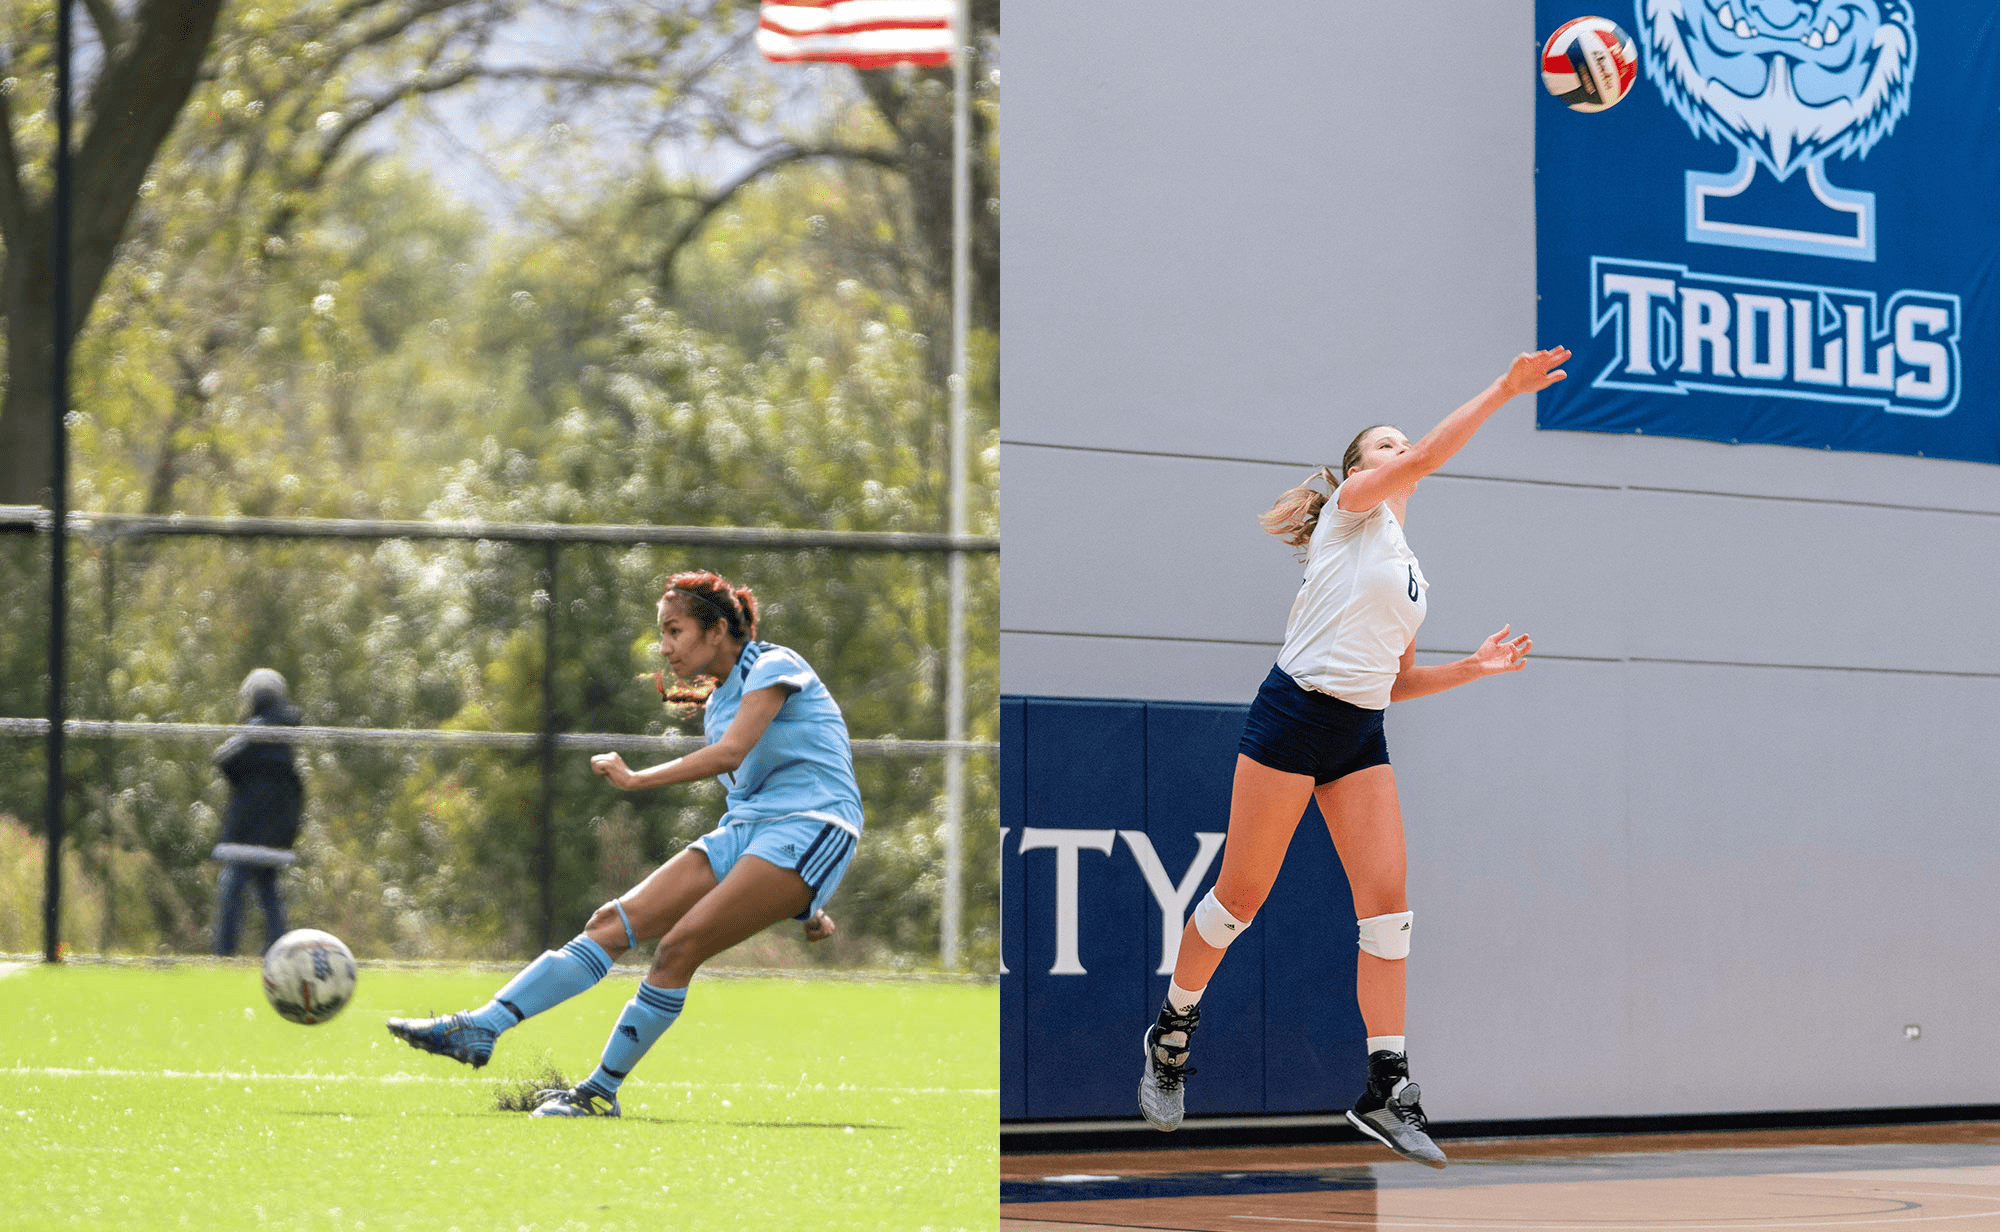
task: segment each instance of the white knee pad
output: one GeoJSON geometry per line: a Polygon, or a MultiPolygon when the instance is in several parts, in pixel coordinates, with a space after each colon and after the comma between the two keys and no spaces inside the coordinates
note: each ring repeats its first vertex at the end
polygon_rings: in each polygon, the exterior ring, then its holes
{"type": "Polygon", "coordinates": [[[1206,943],[1218,949],[1227,948],[1248,926],[1249,921],[1239,921],[1218,903],[1213,890],[1204,895],[1193,913],[1192,918],[1199,934],[1206,943]]]}
{"type": "Polygon", "coordinates": [[[1362,951],[1386,960],[1401,960],[1407,957],[1410,946],[1410,932],[1413,912],[1405,911],[1358,919],[1359,945],[1362,951]]]}

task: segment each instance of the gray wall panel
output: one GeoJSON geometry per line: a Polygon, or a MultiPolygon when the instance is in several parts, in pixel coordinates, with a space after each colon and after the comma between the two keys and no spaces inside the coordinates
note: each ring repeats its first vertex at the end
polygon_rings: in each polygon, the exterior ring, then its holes
{"type": "Polygon", "coordinates": [[[1387,728],[1405,812],[1414,924],[1409,1037],[1440,1119],[1639,1114],[1976,1102],[1995,1090],[1997,796],[1991,756],[1998,737],[1991,681],[1878,673],[1561,662],[1393,708],[1387,728]],[[1925,766],[1926,794],[1915,799],[1911,767],[1925,766]],[[1554,1036],[1568,1042],[1556,1055],[1534,1042],[1554,1036]],[[1903,1037],[1906,1022],[1922,1025],[1918,1044],[1903,1037]]]}
{"type": "MultiPolygon", "coordinates": [[[[1255,520],[1279,494],[1309,473],[1296,468],[1205,460],[1016,447],[1005,450],[1009,485],[1034,509],[1021,515],[1025,532],[1008,540],[1003,562],[1003,629],[1280,643],[1301,572],[1293,550],[1263,531],[1255,520]]],[[[1629,558],[1628,530],[1606,512],[1614,493],[1578,487],[1441,479],[1430,483],[1409,505],[1410,540],[1432,585],[1419,646],[1470,651],[1505,622],[1530,633],[1545,653],[1614,658],[1625,653],[1619,629],[1629,599],[1606,572],[1629,558]]],[[[1050,692],[1032,665],[1004,662],[1003,688],[1012,692],[1050,692]]],[[[1156,671],[1131,683],[1151,697],[1187,674],[1165,659],[1156,671]]]]}
{"type": "MultiPolygon", "coordinates": [[[[1505,622],[1531,635],[1542,655],[1994,673],[1997,667],[1996,519],[1986,515],[1856,505],[1434,477],[1410,500],[1408,538],[1432,582],[1420,649],[1470,651],[1505,622]]],[[[1004,458],[1014,502],[1003,565],[1003,630],[1279,643],[1300,573],[1290,550],[1258,528],[1254,517],[1304,471],[1260,464],[1013,446],[1004,458]]],[[[1170,696],[1189,673],[1166,654],[1130,680],[1126,696],[1170,696]]],[[[1036,665],[1004,658],[1002,687],[1012,693],[1060,692],[1036,665]]]]}
{"type": "Polygon", "coordinates": [[[1237,644],[1100,636],[1054,635],[1005,632],[1000,635],[1000,652],[1021,687],[1006,686],[1010,694],[1112,699],[1157,695],[1172,700],[1245,705],[1274,662],[1278,642],[1237,644]],[[1160,682],[1171,678],[1178,680],[1170,694],[1160,682]],[[1153,682],[1150,690],[1136,687],[1140,681],[1153,682]]]}
{"type": "Polygon", "coordinates": [[[1629,491],[1609,512],[1628,528],[1631,555],[1617,564],[1631,599],[1631,655],[1747,663],[1801,664],[1994,673],[1997,663],[1996,520],[1990,516],[1629,491]]]}
{"type": "Polygon", "coordinates": [[[1221,20],[1213,6],[1125,3],[1011,5],[1008,128],[1006,437],[1136,449],[1165,438],[1187,452],[1281,460],[1302,456],[1298,424],[1346,407],[1451,406],[1492,378],[1492,361],[1530,344],[1534,301],[1530,102],[1521,89],[1521,60],[1456,54],[1459,47],[1535,46],[1528,6],[1415,3],[1368,13],[1349,5],[1243,5],[1221,20]],[[1398,89],[1384,70],[1384,48],[1408,42],[1412,30],[1425,30],[1424,56],[1451,55],[1453,90],[1398,89]],[[1452,268],[1446,282],[1413,273],[1452,268]]]}
{"type": "Polygon", "coordinates": [[[1003,450],[1007,481],[1038,529],[1004,545],[1002,625],[1008,629],[1279,642],[1299,572],[1286,547],[1259,529],[1255,517],[1277,493],[1306,475],[1303,469],[1173,458],[1016,448],[1003,450]]]}
{"type": "Polygon", "coordinates": [[[1666,1110],[1692,1110],[1727,1093],[1742,1108],[1769,1107],[1789,1091],[1821,1103],[1883,1104],[1970,1101],[1996,1088],[1997,727],[1993,681],[1869,673],[1635,665],[1628,699],[1633,885],[1636,1050],[1665,1062],[1641,1094],[1666,1110]],[[1939,1024],[1912,1045],[1900,1029],[1929,1015],[1939,1024]],[[1687,1090],[1672,1075],[1701,1069],[1702,1079],[1687,1090]]]}

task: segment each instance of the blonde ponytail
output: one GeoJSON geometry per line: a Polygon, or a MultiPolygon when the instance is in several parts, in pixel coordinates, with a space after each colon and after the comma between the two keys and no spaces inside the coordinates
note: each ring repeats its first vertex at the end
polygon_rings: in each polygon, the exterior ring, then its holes
{"type": "Polygon", "coordinates": [[[1309,542],[1323,508],[1340,481],[1330,467],[1322,466],[1301,484],[1283,493],[1268,511],[1259,517],[1260,526],[1267,532],[1281,538],[1290,546],[1303,547],[1309,542]],[[1326,483],[1326,492],[1316,488],[1315,483],[1326,483]]]}

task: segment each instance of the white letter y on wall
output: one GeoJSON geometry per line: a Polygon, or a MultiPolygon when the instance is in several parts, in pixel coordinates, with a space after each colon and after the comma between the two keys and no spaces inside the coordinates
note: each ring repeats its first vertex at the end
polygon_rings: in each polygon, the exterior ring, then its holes
{"type": "Polygon", "coordinates": [[[1188,903],[1223,845],[1225,834],[1218,832],[1196,832],[1198,851],[1179,883],[1172,881],[1145,832],[1122,830],[1117,833],[1128,845],[1162,914],[1162,956],[1155,974],[1173,974],[1188,903]]]}

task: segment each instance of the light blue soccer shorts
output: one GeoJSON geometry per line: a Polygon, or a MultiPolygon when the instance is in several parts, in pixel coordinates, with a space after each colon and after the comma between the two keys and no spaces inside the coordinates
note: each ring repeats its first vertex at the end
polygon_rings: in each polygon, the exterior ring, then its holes
{"type": "Polygon", "coordinates": [[[703,851],[719,884],[744,855],[753,855],[777,867],[797,872],[813,891],[812,901],[796,919],[809,922],[834,894],[855,852],[856,838],[843,827],[810,817],[795,816],[775,819],[722,825],[692,842],[690,846],[703,851]]]}

